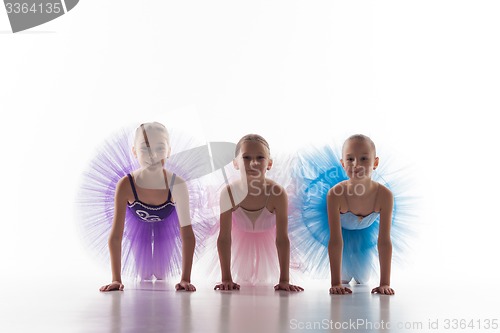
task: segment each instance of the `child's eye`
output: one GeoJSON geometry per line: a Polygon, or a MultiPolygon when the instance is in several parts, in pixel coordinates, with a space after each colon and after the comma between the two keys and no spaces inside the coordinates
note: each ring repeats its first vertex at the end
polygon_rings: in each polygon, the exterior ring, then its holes
{"type": "Polygon", "coordinates": [[[243,156],[243,159],[247,160],[251,158],[248,156],[243,156]]]}
{"type": "Polygon", "coordinates": [[[264,156],[258,156],[257,158],[260,160],[264,158],[264,156]]]}

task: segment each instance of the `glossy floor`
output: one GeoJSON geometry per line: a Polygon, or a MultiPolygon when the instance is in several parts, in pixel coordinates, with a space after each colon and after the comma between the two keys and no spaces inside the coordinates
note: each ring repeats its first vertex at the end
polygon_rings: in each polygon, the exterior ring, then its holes
{"type": "Polygon", "coordinates": [[[197,292],[191,293],[174,291],[171,284],[163,282],[145,282],[127,285],[124,292],[99,293],[95,284],[67,281],[51,281],[51,283],[37,284],[1,285],[0,332],[285,332],[289,331],[326,332],[338,329],[347,332],[500,332],[500,294],[498,289],[478,285],[462,290],[439,284],[428,287],[400,287],[394,296],[370,295],[371,286],[363,285],[352,286],[353,295],[328,295],[328,285],[323,282],[308,286],[304,292],[298,293],[275,292],[272,287],[244,287],[239,291],[213,291],[209,285],[199,285],[197,292]]]}

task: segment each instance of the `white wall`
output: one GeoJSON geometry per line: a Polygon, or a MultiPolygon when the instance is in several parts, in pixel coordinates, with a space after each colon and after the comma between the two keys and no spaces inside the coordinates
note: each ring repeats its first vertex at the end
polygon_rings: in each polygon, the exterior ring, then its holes
{"type": "Polygon", "coordinates": [[[415,183],[411,191],[422,198],[418,219],[420,235],[411,263],[405,270],[395,270],[393,284],[434,283],[440,278],[455,286],[499,276],[498,265],[492,266],[493,255],[499,253],[498,226],[498,125],[492,118],[500,106],[500,47],[498,41],[500,4],[495,1],[306,1],[193,1],[171,4],[164,2],[82,1],[75,9],[58,19],[23,33],[11,34],[6,14],[0,9],[0,98],[2,155],[0,189],[3,207],[0,237],[3,278],[72,276],[108,278],[107,268],[101,268],[87,254],[76,233],[73,205],[81,172],[100,143],[114,130],[142,121],[156,120],[189,130],[204,139],[234,141],[250,131],[265,135],[275,151],[293,150],[308,143],[341,142],[348,135],[359,132],[370,135],[391,162],[391,168],[410,170],[415,183]]]}

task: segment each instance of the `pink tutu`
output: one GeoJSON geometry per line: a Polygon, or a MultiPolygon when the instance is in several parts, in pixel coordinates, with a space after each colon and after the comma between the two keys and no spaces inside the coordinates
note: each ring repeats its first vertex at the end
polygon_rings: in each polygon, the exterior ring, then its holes
{"type": "MultiPolygon", "coordinates": [[[[275,243],[276,237],[275,214],[271,212],[265,207],[257,211],[249,211],[239,207],[232,212],[231,250],[231,273],[234,282],[243,285],[267,285],[278,282],[280,273],[276,244],[275,243]]],[[[219,234],[219,223],[215,223],[213,227],[210,238],[207,241],[207,252],[202,260],[204,265],[208,268],[208,275],[211,280],[216,281],[221,281],[221,272],[217,248],[217,241],[219,234]]]]}
{"type": "Polygon", "coordinates": [[[243,284],[266,284],[278,282],[280,271],[276,245],[275,243],[276,237],[275,214],[271,212],[265,207],[257,211],[248,211],[239,206],[232,214],[233,218],[232,236],[231,257],[232,258],[231,269],[234,281],[243,284]]]}

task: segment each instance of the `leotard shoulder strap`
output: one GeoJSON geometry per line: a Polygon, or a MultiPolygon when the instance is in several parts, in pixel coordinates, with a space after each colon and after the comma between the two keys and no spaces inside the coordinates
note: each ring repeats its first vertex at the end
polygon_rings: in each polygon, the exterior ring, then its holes
{"type": "Polygon", "coordinates": [[[139,201],[135,185],[133,179],[132,175],[130,173],[128,174],[127,175],[131,185],[132,191],[133,191],[134,197],[136,201],[139,201]]]}
{"type": "Polygon", "coordinates": [[[166,180],[166,174],[164,170],[165,176],[165,180],[167,188],[168,187],[169,191],[167,201],[171,201],[172,194],[172,190],[175,182],[176,174],[174,173],[172,174],[171,183],[169,187],[168,184],[168,182],[166,180]]]}

